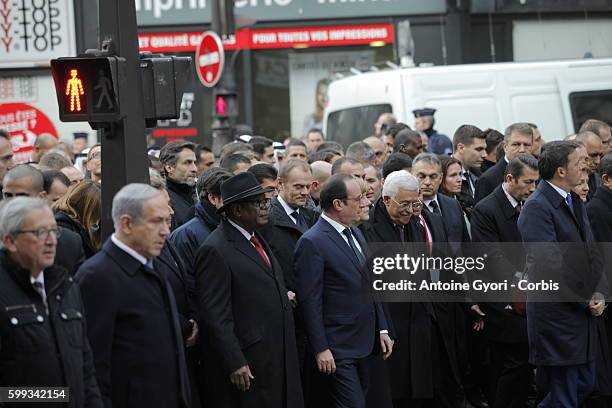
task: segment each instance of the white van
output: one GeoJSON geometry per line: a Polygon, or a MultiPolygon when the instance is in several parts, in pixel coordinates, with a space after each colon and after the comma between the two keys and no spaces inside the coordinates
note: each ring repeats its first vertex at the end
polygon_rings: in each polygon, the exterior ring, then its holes
{"type": "Polygon", "coordinates": [[[612,58],[528,63],[500,63],[429,67],[404,68],[358,74],[331,82],[328,95],[329,101],[325,114],[324,128],[328,139],[337,141],[346,146],[354,141],[362,139],[375,133],[373,125],[382,112],[393,112],[399,121],[404,122],[413,127],[414,120],[412,110],[425,107],[437,108],[435,130],[452,138],[455,129],[464,124],[473,124],[483,129],[492,128],[503,131],[506,126],[514,122],[529,122],[537,124],[546,141],[562,139],[567,135],[575,132],[586,119],[592,117],[612,123],[612,58]]]}

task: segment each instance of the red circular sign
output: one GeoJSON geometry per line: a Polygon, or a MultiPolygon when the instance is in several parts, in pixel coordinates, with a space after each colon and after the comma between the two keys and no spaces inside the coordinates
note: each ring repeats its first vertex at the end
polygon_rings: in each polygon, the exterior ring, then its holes
{"type": "Polygon", "coordinates": [[[205,87],[213,87],[219,80],[223,71],[224,61],[224,49],[220,37],[214,32],[208,31],[203,33],[202,37],[196,51],[196,71],[200,80],[205,87]]]}
{"type": "Polygon", "coordinates": [[[0,129],[6,129],[10,136],[13,147],[15,164],[23,163],[29,161],[35,140],[38,136],[47,133],[58,139],[58,132],[50,119],[45,113],[33,106],[23,103],[9,103],[5,104],[0,104],[0,129]]]}

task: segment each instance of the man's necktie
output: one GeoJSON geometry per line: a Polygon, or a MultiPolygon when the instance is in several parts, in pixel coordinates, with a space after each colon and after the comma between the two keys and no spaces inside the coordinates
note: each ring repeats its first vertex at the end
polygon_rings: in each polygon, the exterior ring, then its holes
{"type": "Polygon", "coordinates": [[[431,209],[432,213],[437,214],[441,214],[440,211],[439,207],[436,201],[434,200],[432,200],[429,204],[429,205],[431,209]]]}
{"type": "Polygon", "coordinates": [[[43,287],[42,283],[38,281],[33,281],[32,285],[35,290],[41,297],[46,310],[47,315],[48,313],[48,307],[46,294],[43,287]]]}
{"type": "Polygon", "coordinates": [[[405,241],[405,226],[403,225],[396,225],[400,239],[400,242],[404,243],[405,241]]]}
{"type": "Polygon", "coordinates": [[[469,193],[472,198],[474,195],[474,190],[472,189],[471,176],[469,171],[467,171],[463,173],[462,188],[465,192],[469,193]]]}
{"type": "Polygon", "coordinates": [[[571,193],[568,193],[565,198],[565,201],[569,208],[572,213],[573,214],[574,214],[573,201],[571,195],[571,193]]]}
{"type": "Polygon", "coordinates": [[[258,239],[254,234],[250,239],[250,241],[254,246],[257,251],[268,267],[271,267],[271,263],[269,258],[265,252],[263,247],[258,239]]]}
{"type": "Polygon", "coordinates": [[[421,216],[420,221],[422,226],[424,230],[425,235],[426,251],[426,256],[430,256],[431,250],[430,239],[428,229],[426,225],[425,219],[422,217],[421,216]]]}
{"type": "Polygon", "coordinates": [[[298,211],[299,210],[296,210],[290,214],[296,221],[297,228],[301,230],[299,231],[305,232],[308,230],[308,226],[307,226],[305,221],[302,216],[298,211]]]}
{"type": "Polygon", "coordinates": [[[359,249],[356,246],[354,242],[352,233],[350,229],[346,227],[343,231],[343,234],[347,237],[349,245],[355,254],[360,264],[365,264],[366,259],[359,249]]]}

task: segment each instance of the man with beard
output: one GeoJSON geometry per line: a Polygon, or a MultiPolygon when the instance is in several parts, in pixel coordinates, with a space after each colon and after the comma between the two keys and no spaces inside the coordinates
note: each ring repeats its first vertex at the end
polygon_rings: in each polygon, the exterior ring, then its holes
{"type": "Polygon", "coordinates": [[[185,266],[186,271],[192,278],[195,273],[195,256],[198,249],[210,234],[219,224],[220,218],[216,211],[223,205],[221,198],[220,189],[221,184],[233,175],[226,170],[219,168],[211,168],[200,176],[197,183],[197,190],[200,196],[200,200],[195,206],[195,216],[190,220],[172,232],[169,238],[185,266]]]}
{"type": "Polygon", "coordinates": [[[173,230],[182,225],[194,216],[194,205],[196,200],[195,193],[195,186],[197,169],[195,153],[196,147],[194,143],[183,141],[170,142],[161,148],[160,155],[160,160],[162,163],[172,207],[174,211],[173,224],[173,230]]]}

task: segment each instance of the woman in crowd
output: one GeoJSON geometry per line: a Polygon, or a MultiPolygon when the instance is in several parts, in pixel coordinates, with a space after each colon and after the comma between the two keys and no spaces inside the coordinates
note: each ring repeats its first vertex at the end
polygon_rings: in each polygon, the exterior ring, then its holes
{"type": "Polygon", "coordinates": [[[101,183],[101,160],[102,162],[101,153],[101,144],[98,143],[92,147],[89,151],[85,165],[87,172],[88,178],[96,182],[101,183]]]}
{"type": "Polygon", "coordinates": [[[580,199],[585,203],[586,203],[588,194],[589,192],[589,187],[588,182],[589,178],[588,174],[585,169],[582,173],[580,180],[580,184],[573,189],[574,192],[579,195],[580,199]]]}
{"type": "Polygon", "coordinates": [[[53,204],[53,208],[58,226],[74,231],[81,236],[84,251],[86,259],[94,255],[100,248],[101,188],[100,184],[91,180],[84,180],[76,184],[71,186],[68,190],[66,194],[53,204]]]}

